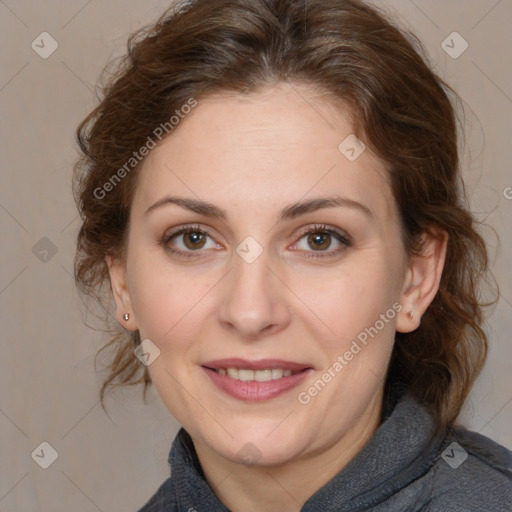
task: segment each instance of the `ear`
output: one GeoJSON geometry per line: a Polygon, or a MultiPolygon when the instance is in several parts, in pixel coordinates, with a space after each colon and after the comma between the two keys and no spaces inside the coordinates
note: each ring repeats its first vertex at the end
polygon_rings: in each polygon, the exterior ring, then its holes
{"type": "Polygon", "coordinates": [[[116,305],[116,318],[120,325],[129,330],[134,331],[138,329],[138,326],[133,308],[131,296],[126,277],[126,266],[121,260],[112,256],[106,256],[105,260],[107,264],[109,272],[112,291],[116,305]],[[127,312],[130,318],[125,321],[124,316],[127,312]]]}
{"type": "Polygon", "coordinates": [[[411,332],[418,328],[421,322],[421,318],[434,298],[438,290],[446,258],[448,235],[444,230],[433,230],[422,235],[423,245],[422,255],[416,256],[411,256],[409,261],[400,301],[403,307],[397,317],[396,330],[403,333],[411,332]]]}

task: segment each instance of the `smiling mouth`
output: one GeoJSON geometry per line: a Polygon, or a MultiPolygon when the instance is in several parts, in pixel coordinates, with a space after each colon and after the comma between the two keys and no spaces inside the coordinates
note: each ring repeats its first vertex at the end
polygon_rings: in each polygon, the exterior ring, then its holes
{"type": "Polygon", "coordinates": [[[225,394],[245,402],[258,402],[273,399],[290,391],[306,379],[315,370],[309,365],[278,359],[249,360],[238,358],[230,358],[206,362],[201,365],[215,387],[225,394]]]}
{"type": "Polygon", "coordinates": [[[267,382],[273,380],[278,380],[284,377],[289,377],[306,370],[306,369],[295,371],[288,369],[277,368],[258,370],[235,368],[209,368],[217,373],[228,377],[232,379],[247,382],[253,381],[260,382],[267,382]]]}

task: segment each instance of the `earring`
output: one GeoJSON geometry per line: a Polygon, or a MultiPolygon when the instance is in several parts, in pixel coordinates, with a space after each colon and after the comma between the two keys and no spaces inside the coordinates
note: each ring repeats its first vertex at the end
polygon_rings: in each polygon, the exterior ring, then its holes
{"type": "Polygon", "coordinates": [[[408,316],[409,316],[412,321],[414,317],[414,315],[412,311],[410,311],[408,312],[408,316]]]}
{"type": "Polygon", "coordinates": [[[127,313],[126,312],[123,316],[123,319],[126,321],[128,321],[130,317],[131,316],[127,313]]]}

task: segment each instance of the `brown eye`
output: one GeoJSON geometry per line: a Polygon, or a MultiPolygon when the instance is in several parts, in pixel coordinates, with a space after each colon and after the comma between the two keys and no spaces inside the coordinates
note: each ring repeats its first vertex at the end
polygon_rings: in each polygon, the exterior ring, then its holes
{"type": "Polygon", "coordinates": [[[351,239],[346,235],[322,225],[317,225],[302,232],[299,241],[294,244],[294,249],[303,252],[305,257],[316,258],[324,258],[337,256],[352,245],[351,239]]]}
{"type": "Polygon", "coordinates": [[[219,249],[219,245],[215,243],[209,234],[198,226],[188,226],[180,229],[172,233],[164,235],[161,241],[166,250],[178,256],[193,257],[205,256],[207,249],[219,249]]]}
{"type": "Polygon", "coordinates": [[[310,247],[314,250],[323,250],[329,248],[331,241],[331,235],[328,233],[317,232],[309,234],[308,239],[308,243],[310,247]]]}
{"type": "Polygon", "coordinates": [[[196,231],[191,232],[183,233],[183,240],[184,244],[187,248],[192,250],[197,249],[202,249],[206,242],[206,238],[204,233],[196,231]]]}

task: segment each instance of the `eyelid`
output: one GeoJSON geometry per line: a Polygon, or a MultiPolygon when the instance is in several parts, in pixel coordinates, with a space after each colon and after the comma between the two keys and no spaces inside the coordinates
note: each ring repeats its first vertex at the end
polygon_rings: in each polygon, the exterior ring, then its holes
{"type": "Polygon", "coordinates": [[[297,245],[306,235],[313,233],[323,233],[332,236],[344,247],[322,251],[301,251],[308,254],[304,257],[312,259],[333,258],[340,255],[345,250],[353,244],[351,237],[345,232],[333,227],[328,226],[324,224],[316,224],[313,226],[308,226],[302,229],[299,233],[297,241],[293,243],[293,246],[297,245]]]}
{"type": "MultiPolygon", "coordinates": [[[[174,238],[188,233],[197,232],[203,234],[218,245],[220,244],[215,240],[210,234],[208,230],[212,228],[208,228],[204,229],[199,224],[195,223],[191,224],[182,225],[176,228],[169,230],[165,231],[159,241],[160,244],[166,247],[168,247],[169,242],[174,238]]],[[[199,254],[201,251],[201,249],[194,251],[184,251],[177,249],[169,249],[171,252],[188,256],[189,255],[199,254]]]]}
{"type": "Polygon", "coordinates": [[[325,224],[316,224],[308,226],[299,231],[299,237],[301,238],[305,235],[310,233],[319,232],[324,232],[329,234],[333,234],[338,236],[348,243],[352,243],[351,237],[344,231],[330,226],[325,224]]]}

